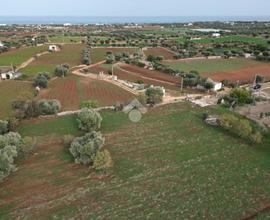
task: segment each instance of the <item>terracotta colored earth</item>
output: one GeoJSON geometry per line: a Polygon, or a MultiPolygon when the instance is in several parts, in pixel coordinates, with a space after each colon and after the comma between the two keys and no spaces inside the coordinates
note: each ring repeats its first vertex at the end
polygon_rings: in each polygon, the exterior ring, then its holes
{"type": "Polygon", "coordinates": [[[179,84],[179,79],[171,75],[163,73],[158,71],[154,71],[147,69],[142,68],[132,65],[125,64],[121,65],[121,67],[122,69],[128,71],[138,74],[138,75],[146,77],[151,78],[162,81],[175,84],[179,84]]]}
{"type": "Polygon", "coordinates": [[[265,76],[265,78],[269,80],[270,78],[270,64],[264,63],[261,64],[256,66],[245,68],[238,70],[225,72],[209,73],[203,73],[202,76],[205,77],[210,77],[214,80],[219,81],[226,79],[230,81],[235,82],[239,81],[242,84],[249,83],[253,82],[256,75],[257,74],[265,76]]]}
{"type": "Polygon", "coordinates": [[[169,60],[174,59],[174,56],[175,54],[164,48],[160,47],[155,47],[157,48],[147,48],[147,50],[144,50],[144,54],[147,56],[151,55],[156,56],[163,56],[165,60],[169,60]]]}
{"type": "Polygon", "coordinates": [[[58,79],[52,82],[48,89],[42,91],[38,98],[41,99],[55,99],[59,100],[62,106],[62,111],[68,111],[77,110],[79,107],[81,102],[85,100],[97,100],[100,106],[108,106],[113,105],[119,102],[121,103],[131,101],[134,95],[116,86],[106,82],[102,81],[79,77],[70,77],[65,79],[58,79]]]}

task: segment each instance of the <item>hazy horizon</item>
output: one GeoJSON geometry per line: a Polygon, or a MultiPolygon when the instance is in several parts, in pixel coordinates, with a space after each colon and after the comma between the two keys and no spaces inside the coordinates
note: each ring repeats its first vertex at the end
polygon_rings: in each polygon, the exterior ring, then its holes
{"type": "Polygon", "coordinates": [[[40,4],[33,0],[12,0],[8,1],[2,2],[0,12],[0,16],[68,16],[72,17],[85,16],[95,16],[109,17],[114,16],[124,17],[129,16],[136,17],[157,16],[161,17],[176,16],[222,16],[231,17],[238,16],[243,17],[250,16],[248,17],[265,16],[270,16],[270,1],[268,0],[247,1],[241,0],[236,1],[230,0],[225,1],[207,0],[200,2],[193,0],[186,1],[172,0],[163,1],[159,0],[150,0],[146,1],[142,0],[131,1],[123,0],[106,1],[84,0],[71,1],[59,0],[58,1],[52,0],[47,0],[40,4]]]}

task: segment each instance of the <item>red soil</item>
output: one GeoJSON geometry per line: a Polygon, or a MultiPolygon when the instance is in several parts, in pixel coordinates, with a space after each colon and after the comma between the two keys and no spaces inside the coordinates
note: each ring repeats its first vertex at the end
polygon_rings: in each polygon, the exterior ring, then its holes
{"type": "Polygon", "coordinates": [[[125,65],[121,65],[121,68],[124,70],[135,73],[141,76],[158,80],[172,84],[176,84],[175,85],[179,84],[179,82],[180,80],[175,77],[168,74],[163,73],[158,71],[154,71],[146,69],[131,65],[123,64],[125,65]]]}
{"type": "Polygon", "coordinates": [[[163,56],[165,60],[169,60],[174,59],[174,56],[175,54],[164,48],[160,47],[155,47],[157,48],[146,48],[148,49],[144,51],[144,54],[147,56],[151,55],[156,56],[163,56]]]}
{"type": "Polygon", "coordinates": [[[245,68],[238,70],[225,72],[209,73],[203,73],[202,76],[205,77],[210,77],[214,80],[219,81],[226,79],[233,82],[239,81],[241,83],[249,83],[254,81],[254,78],[256,74],[262,75],[266,77],[265,78],[269,80],[270,78],[270,64],[263,63],[263,64],[258,65],[253,67],[245,68]]]}

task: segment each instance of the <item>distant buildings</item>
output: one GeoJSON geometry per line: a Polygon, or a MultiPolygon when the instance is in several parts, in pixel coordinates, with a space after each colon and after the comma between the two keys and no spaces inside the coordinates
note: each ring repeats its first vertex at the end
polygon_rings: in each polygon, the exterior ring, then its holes
{"type": "Polygon", "coordinates": [[[219,33],[214,33],[213,32],[212,37],[216,38],[220,38],[221,36],[221,34],[219,33]]]}

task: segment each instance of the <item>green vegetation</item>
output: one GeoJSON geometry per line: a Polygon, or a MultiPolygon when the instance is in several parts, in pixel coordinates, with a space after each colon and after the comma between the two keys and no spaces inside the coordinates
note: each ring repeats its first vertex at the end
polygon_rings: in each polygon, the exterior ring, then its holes
{"type": "MultiPolygon", "coordinates": [[[[126,114],[110,112],[103,118],[106,123],[107,129],[105,150],[109,146],[114,162],[113,176],[103,179],[97,179],[91,175],[88,179],[89,171],[82,168],[70,167],[67,172],[67,162],[56,158],[55,153],[63,158],[65,153],[59,150],[59,145],[49,145],[40,152],[31,163],[31,168],[26,167],[11,178],[15,181],[24,178],[30,178],[31,171],[31,190],[18,195],[12,190],[14,186],[8,186],[0,194],[2,199],[9,197],[10,201],[15,201],[14,208],[9,209],[7,216],[24,216],[30,218],[41,213],[46,213],[46,217],[70,218],[75,217],[77,212],[73,212],[65,208],[73,204],[74,210],[84,207],[80,214],[85,218],[120,218],[124,216],[130,218],[144,218],[148,216],[155,219],[174,218],[201,218],[205,210],[208,209],[207,215],[212,219],[224,218],[229,219],[239,219],[254,213],[254,210],[261,208],[261,202],[270,194],[269,159],[270,151],[269,147],[270,139],[269,134],[263,144],[250,146],[247,142],[216,128],[206,125],[201,119],[201,115],[206,110],[187,103],[180,103],[154,109],[145,114],[139,123],[129,123],[126,114]],[[27,209],[23,212],[15,212],[15,207],[20,204],[11,198],[21,199],[30,194],[35,198],[36,192],[51,201],[55,209],[51,210],[47,206],[37,207],[34,212],[27,209]],[[67,201],[64,207],[51,197],[47,192],[47,187],[42,189],[38,186],[45,181],[49,188],[51,184],[57,184],[57,188],[51,188],[54,197],[67,201]],[[115,123],[120,118],[125,118],[120,128],[115,123]],[[256,188],[256,203],[254,203],[254,188],[256,188]],[[62,193],[62,189],[69,190],[70,194],[62,193]],[[47,161],[47,166],[40,166],[41,162],[47,161]],[[161,204],[163,212],[159,211],[161,204]],[[99,209],[95,209],[98,204],[99,209]],[[77,189],[74,193],[71,191],[77,189]]],[[[208,108],[208,113],[219,113],[227,110],[219,109],[208,108]]],[[[61,127],[54,122],[51,129],[55,126],[61,127]]],[[[35,203],[29,203],[31,207],[35,203]]],[[[41,126],[37,123],[35,127],[41,126]]]]}
{"type": "Polygon", "coordinates": [[[5,82],[1,82],[0,89],[0,95],[1,93],[0,100],[1,105],[0,110],[0,119],[3,119],[8,117],[12,115],[12,101],[22,98],[29,98],[33,97],[33,93],[34,91],[32,85],[32,83],[23,82],[19,81],[3,81],[5,82]]]}
{"type": "Polygon", "coordinates": [[[95,131],[99,130],[101,126],[102,118],[99,113],[92,109],[88,108],[83,108],[79,114],[78,112],[78,117],[77,122],[78,120],[78,126],[80,130],[88,132],[95,131]]]}
{"type": "Polygon", "coordinates": [[[62,46],[61,51],[44,55],[40,57],[25,68],[21,70],[24,73],[29,77],[32,77],[39,72],[49,72],[52,77],[53,74],[56,66],[60,64],[67,64],[71,67],[76,66],[81,64],[81,53],[85,45],[81,44],[67,44],[62,46]]]}
{"type": "Polygon", "coordinates": [[[74,43],[81,43],[82,40],[86,40],[86,38],[85,37],[77,36],[68,36],[62,35],[59,35],[55,36],[50,36],[49,38],[49,42],[52,43],[63,43],[67,44],[74,43]]]}
{"type": "Polygon", "coordinates": [[[236,42],[241,43],[251,43],[263,45],[267,45],[267,40],[264,39],[259,37],[253,37],[245,36],[233,35],[231,36],[226,36],[218,38],[204,38],[196,40],[193,40],[193,42],[198,43],[204,44],[215,43],[232,43],[236,42]]]}
{"type": "Polygon", "coordinates": [[[45,51],[48,49],[47,46],[41,46],[37,47],[26,47],[12,50],[6,53],[0,54],[0,66],[9,66],[12,64],[17,66],[18,65],[26,61],[32,57],[37,54],[45,51]]]}
{"type": "Polygon", "coordinates": [[[171,61],[163,62],[163,63],[168,65],[174,69],[176,69],[179,71],[184,71],[186,72],[194,70],[199,72],[202,73],[206,72],[209,73],[219,71],[219,72],[226,71],[230,71],[237,70],[239,69],[248,67],[258,63],[258,62],[250,60],[244,59],[218,59],[210,60],[204,59],[202,60],[182,61],[171,61]]]}

